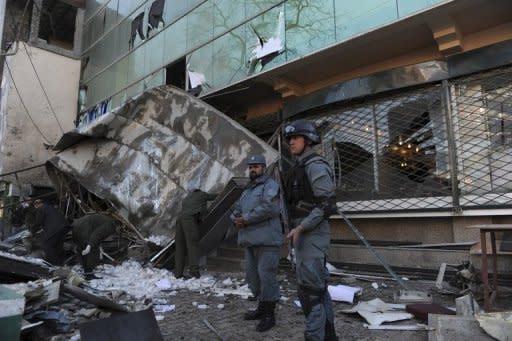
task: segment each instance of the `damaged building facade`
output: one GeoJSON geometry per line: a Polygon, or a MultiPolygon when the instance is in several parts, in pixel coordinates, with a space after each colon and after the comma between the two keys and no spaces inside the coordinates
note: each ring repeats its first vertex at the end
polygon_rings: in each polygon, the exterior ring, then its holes
{"type": "MultiPolygon", "coordinates": [[[[0,174],[11,174],[0,179],[1,205],[9,207],[16,202],[14,198],[51,191],[51,182],[42,166],[55,153],[50,149],[60,138],[64,132],[73,128],[75,124],[80,73],[80,50],[82,9],[76,7],[78,3],[55,1],[19,1],[10,0],[2,2],[3,24],[3,30],[0,59],[1,80],[0,111],[0,174]]],[[[10,219],[8,210],[1,220],[7,227],[10,219]]]]}
{"type": "MultiPolygon", "coordinates": [[[[460,243],[478,240],[477,231],[467,231],[466,226],[478,223],[510,223],[512,200],[510,141],[512,67],[512,12],[506,0],[454,0],[374,1],[354,2],[331,0],[310,2],[301,0],[237,1],[222,0],[202,1],[88,1],[85,11],[82,44],[82,68],[83,110],[77,121],[83,126],[152,87],[168,84],[185,89],[237,120],[259,136],[270,136],[282,122],[304,117],[314,120],[321,130],[323,139],[322,150],[336,171],[338,198],[344,210],[370,239],[395,242],[460,243]]],[[[332,218],[334,244],[331,252],[334,259],[356,263],[367,254],[360,247],[348,244],[354,238],[338,216],[332,218]]],[[[426,257],[424,253],[411,253],[409,258],[387,253],[396,265],[413,266],[426,257]]],[[[286,164],[286,147],[283,143],[283,163],[286,164]]]]}

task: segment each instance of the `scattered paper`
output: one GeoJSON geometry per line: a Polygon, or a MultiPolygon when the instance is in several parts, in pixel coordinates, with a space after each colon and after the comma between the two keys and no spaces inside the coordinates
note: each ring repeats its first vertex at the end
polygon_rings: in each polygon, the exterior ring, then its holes
{"type": "Polygon", "coordinates": [[[153,308],[154,312],[157,313],[164,313],[174,311],[176,307],[175,305],[154,305],[153,308]]]}
{"type": "Polygon", "coordinates": [[[172,285],[169,279],[162,279],[158,281],[154,284],[161,290],[167,290],[172,288],[172,285]]]}
{"type": "Polygon", "coordinates": [[[329,285],[328,290],[332,300],[335,301],[345,302],[350,303],[352,304],[354,300],[354,296],[359,292],[361,291],[361,287],[353,287],[342,285],[333,286],[329,285]]]}

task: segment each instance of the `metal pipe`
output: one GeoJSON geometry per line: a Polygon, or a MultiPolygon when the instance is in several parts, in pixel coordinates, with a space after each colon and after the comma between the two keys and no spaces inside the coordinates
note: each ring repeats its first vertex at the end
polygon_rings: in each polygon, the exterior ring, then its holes
{"type": "Polygon", "coordinates": [[[367,248],[377,259],[381,264],[387,271],[399,284],[403,289],[410,290],[406,284],[392,269],[389,265],[379,253],[372,247],[364,236],[356,227],[345,215],[337,206],[337,211],[343,218],[347,224],[356,235],[363,243],[367,248]]]}
{"type": "Polygon", "coordinates": [[[448,80],[443,80],[442,83],[442,94],[441,92],[442,107],[445,114],[446,122],[446,127],[448,147],[449,165],[450,163],[451,184],[452,200],[453,210],[458,212],[461,210],[460,203],[460,196],[458,184],[458,169],[457,152],[454,131],[454,127],[451,106],[451,98],[449,88],[448,80]]]}

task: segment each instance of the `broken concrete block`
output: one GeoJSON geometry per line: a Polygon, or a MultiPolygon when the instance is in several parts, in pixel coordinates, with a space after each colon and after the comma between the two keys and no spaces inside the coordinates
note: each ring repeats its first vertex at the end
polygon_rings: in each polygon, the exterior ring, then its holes
{"type": "Polygon", "coordinates": [[[433,299],[431,295],[427,293],[421,291],[409,290],[400,290],[399,292],[394,294],[394,298],[396,303],[432,303],[433,299]]]}
{"type": "Polygon", "coordinates": [[[455,299],[456,305],[456,309],[457,315],[464,316],[474,316],[475,313],[479,313],[480,312],[480,308],[477,302],[474,298],[472,294],[468,294],[468,295],[463,296],[455,299]]]}
{"type": "Polygon", "coordinates": [[[492,313],[486,313],[476,314],[475,316],[481,328],[482,328],[490,335],[500,341],[508,341],[512,339],[512,312],[494,312],[492,313]]]}
{"type": "Polygon", "coordinates": [[[433,329],[428,332],[428,341],[465,341],[469,340],[474,341],[490,341],[494,339],[487,335],[484,330],[480,327],[477,320],[473,317],[450,315],[443,315],[429,314],[428,321],[429,327],[433,329]]]}

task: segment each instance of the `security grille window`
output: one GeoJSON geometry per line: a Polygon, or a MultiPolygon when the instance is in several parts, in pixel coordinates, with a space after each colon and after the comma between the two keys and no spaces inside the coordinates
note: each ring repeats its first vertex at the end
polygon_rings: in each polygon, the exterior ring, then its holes
{"type": "Polygon", "coordinates": [[[512,144],[511,138],[512,130],[512,68],[477,75],[456,81],[453,87],[454,99],[452,103],[454,117],[459,118],[455,123],[455,136],[457,144],[458,164],[458,177],[461,196],[460,203],[461,207],[490,206],[510,207],[512,203],[512,144]]]}
{"type": "MultiPolygon", "coordinates": [[[[334,166],[339,200],[353,202],[353,207],[362,210],[397,209],[411,208],[411,205],[403,202],[403,198],[444,197],[451,195],[447,157],[447,147],[444,121],[441,108],[441,101],[439,87],[407,93],[386,99],[373,101],[349,108],[327,112],[315,121],[323,133],[323,145],[326,156],[334,166]]],[[[424,208],[439,207],[431,200],[418,206],[424,208]]]]}
{"type": "Polygon", "coordinates": [[[458,79],[447,83],[414,90],[383,98],[366,100],[363,104],[349,105],[342,103],[336,108],[329,108],[312,116],[322,135],[323,152],[335,170],[338,200],[344,202],[344,210],[351,212],[362,212],[412,210],[433,210],[496,207],[512,207],[512,111],[512,67],[458,79]]]}

